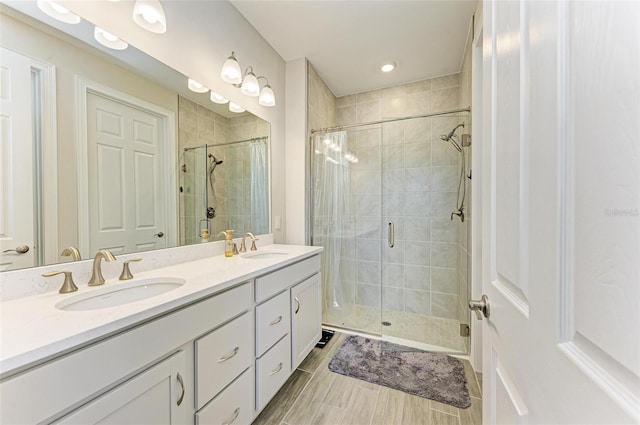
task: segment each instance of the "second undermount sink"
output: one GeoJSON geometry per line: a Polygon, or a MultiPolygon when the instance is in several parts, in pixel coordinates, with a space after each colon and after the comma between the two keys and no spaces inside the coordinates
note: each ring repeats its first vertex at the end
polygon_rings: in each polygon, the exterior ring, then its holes
{"type": "Polygon", "coordinates": [[[180,287],[185,283],[184,279],[172,277],[158,277],[131,281],[124,283],[119,283],[109,287],[108,284],[101,288],[84,294],[78,294],[58,302],[55,306],[58,310],[73,311],[82,311],[93,310],[122,305],[153,297],[180,287]]]}
{"type": "Polygon", "coordinates": [[[273,259],[282,258],[289,253],[285,251],[275,250],[265,250],[263,251],[255,251],[246,253],[241,255],[241,257],[249,259],[273,259]]]}

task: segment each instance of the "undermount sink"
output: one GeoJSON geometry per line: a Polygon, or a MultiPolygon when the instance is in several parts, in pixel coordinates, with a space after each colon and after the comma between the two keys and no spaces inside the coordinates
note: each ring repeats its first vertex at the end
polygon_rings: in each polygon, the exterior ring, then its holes
{"type": "Polygon", "coordinates": [[[241,257],[249,259],[267,259],[282,258],[289,253],[285,251],[273,250],[266,250],[264,251],[255,251],[246,253],[241,255],[241,257]]]}
{"type": "Polygon", "coordinates": [[[180,287],[185,283],[184,279],[172,277],[159,277],[132,281],[124,283],[119,283],[112,286],[105,285],[104,287],[85,294],[78,294],[56,303],[55,307],[60,310],[71,311],[82,311],[93,310],[122,305],[153,297],[180,287]]]}

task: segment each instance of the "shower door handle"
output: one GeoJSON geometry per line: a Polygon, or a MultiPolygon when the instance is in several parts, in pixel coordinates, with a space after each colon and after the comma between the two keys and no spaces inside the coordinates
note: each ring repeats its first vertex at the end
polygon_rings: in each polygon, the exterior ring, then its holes
{"type": "Polygon", "coordinates": [[[393,248],[395,243],[394,224],[393,222],[389,222],[388,225],[388,244],[390,248],[393,248]]]}

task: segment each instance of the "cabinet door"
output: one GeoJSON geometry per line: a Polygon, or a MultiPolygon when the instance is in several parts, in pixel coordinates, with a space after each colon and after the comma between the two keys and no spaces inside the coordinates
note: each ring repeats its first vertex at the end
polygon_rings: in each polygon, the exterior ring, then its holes
{"type": "Polygon", "coordinates": [[[292,370],[296,368],[309,353],[321,337],[321,312],[320,289],[320,273],[318,273],[295,286],[291,290],[292,343],[292,370]]]}
{"type": "Polygon", "coordinates": [[[57,423],[62,424],[112,424],[116,425],[167,424],[186,424],[189,403],[185,394],[188,384],[182,380],[185,375],[185,355],[182,350],[174,355],[133,378],[127,381],[100,397],[73,412],[57,423]]]}

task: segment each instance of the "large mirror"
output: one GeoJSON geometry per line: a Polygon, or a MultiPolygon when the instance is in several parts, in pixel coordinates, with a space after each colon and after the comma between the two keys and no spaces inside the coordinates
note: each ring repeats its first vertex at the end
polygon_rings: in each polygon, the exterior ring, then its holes
{"type": "Polygon", "coordinates": [[[109,49],[95,42],[93,25],[85,21],[73,25],[56,22],[37,9],[35,1],[3,1],[0,5],[0,96],[1,100],[0,133],[2,138],[0,196],[0,270],[4,271],[74,260],[78,254],[85,260],[101,249],[110,249],[115,255],[217,240],[218,232],[232,228],[237,236],[247,232],[262,234],[270,232],[269,123],[247,112],[231,113],[227,105],[217,105],[209,100],[209,94],[194,93],[187,88],[187,77],[167,67],[131,46],[121,50],[109,49]]]}

